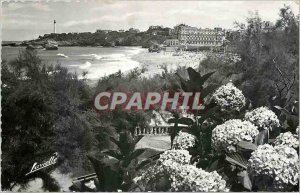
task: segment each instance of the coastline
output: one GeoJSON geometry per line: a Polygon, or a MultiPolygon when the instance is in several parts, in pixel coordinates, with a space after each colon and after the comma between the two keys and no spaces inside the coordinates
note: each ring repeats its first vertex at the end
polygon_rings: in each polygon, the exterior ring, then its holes
{"type": "MultiPolygon", "coordinates": [[[[161,53],[148,52],[148,49],[137,46],[96,47],[92,46],[77,46],[75,47],[62,47],[56,51],[43,51],[38,48],[38,53],[40,53],[44,59],[54,62],[57,60],[69,68],[75,71],[79,74],[83,71],[90,71],[87,75],[89,85],[92,86],[96,84],[100,78],[117,72],[120,70],[125,74],[136,68],[141,69],[145,69],[145,72],[141,75],[145,77],[150,77],[163,72],[165,67],[170,71],[174,71],[179,67],[187,67],[198,68],[200,61],[205,58],[204,52],[195,52],[185,51],[173,56],[174,52],[159,52],[161,53]],[[101,53],[101,50],[111,50],[116,50],[116,52],[111,53],[107,52],[101,53]],[[83,50],[88,49],[81,53],[76,47],[83,50]],[[118,53],[117,49],[124,50],[118,53]],[[73,58],[78,56],[83,58],[73,58]]],[[[7,48],[13,49],[13,46],[4,46],[7,48]]],[[[14,47],[17,49],[25,47],[14,47]]],[[[10,54],[8,51],[6,54],[10,54]]]]}

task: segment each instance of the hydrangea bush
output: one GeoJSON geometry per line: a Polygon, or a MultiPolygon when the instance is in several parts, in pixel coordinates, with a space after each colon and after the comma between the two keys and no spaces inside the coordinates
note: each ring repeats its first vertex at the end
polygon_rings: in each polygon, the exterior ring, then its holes
{"type": "MultiPolygon", "coordinates": [[[[177,158],[165,159],[166,154],[170,154],[170,150],[168,153],[163,153],[154,165],[150,167],[140,176],[134,178],[134,182],[142,187],[146,187],[146,191],[161,191],[158,184],[162,184],[159,181],[166,178],[168,185],[167,184],[168,191],[190,191],[205,192],[209,191],[213,192],[220,191],[229,191],[226,187],[226,181],[216,172],[207,172],[192,165],[186,164],[182,161],[178,162],[177,158]],[[148,187],[150,183],[150,188],[148,187]]],[[[171,150],[172,152],[181,151],[187,151],[185,150],[171,150]]],[[[178,155],[173,154],[173,156],[178,156],[183,155],[179,153],[178,155]]]]}
{"type": "Polygon", "coordinates": [[[265,187],[265,190],[272,191],[280,191],[287,190],[287,188],[293,185],[297,185],[299,176],[299,161],[298,156],[296,150],[292,148],[285,145],[280,145],[274,147],[268,144],[258,146],[257,150],[253,152],[249,160],[248,168],[250,175],[254,177],[259,177],[263,179],[258,180],[256,185],[261,187],[265,187]]]}
{"type": "Polygon", "coordinates": [[[237,88],[230,82],[218,88],[212,96],[212,99],[216,102],[219,107],[220,105],[221,110],[224,111],[232,112],[233,111],[240,111],[241,108],[245,106],[246,102],[245,98],[242,92],[242,91],[237,88]]]}
{"type": "Polygon", "coordinates": [[[176,137],[175,136],[173,143],[173,147],[171,148],[176,149],[187,149],[194,146],[195,144],[196,139],[194,135],[188,134],[190,133],[180,131],[176,137]]]}
{"type": "Polygon", "coordinates": [[[231,119],[233,120],[229,120],[222,124],[215,127],[212,132],[212,144],[215,150],[219,152],[236,152],[236,144],[241,141],[253,142],[255,138],[258,134],[259,132],[256,126],[255,126],[251,123],[247,121],[243,121],[238,119],[231,119]]]}
{"type": "Polygon", "coordinates": [[[284,133],[280,133],[279,136],[276,137],[274,144],[277,145],[286,145],[290,147],[297,148],[299,147],[299,142],[298,138],[297,138],[290,132],[286,132],[284,133]]]}
{"type": "Polygon", "coordinates": [[[249,121],[258,127],[263,129],[272,130],[275,128],[280,126],[279,120],[275,113],[267,108],[268,107],[259,107],[245,114],[245,120],[249,121]]]}

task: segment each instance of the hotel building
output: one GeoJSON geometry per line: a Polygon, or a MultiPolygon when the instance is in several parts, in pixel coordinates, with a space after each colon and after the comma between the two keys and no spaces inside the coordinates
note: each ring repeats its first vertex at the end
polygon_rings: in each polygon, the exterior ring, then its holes
{"type": "Polygon", "coordinates": [[[178,39],[181,45],[185,45],[191,47],[213,47],[222,46],[223,42],[225,39],[225,30],[222,30],[222,28],[207,29],[209,28],[203,29],[189,26],[182,24],[181,24],[174,27],[174,32],[178,39]]]}

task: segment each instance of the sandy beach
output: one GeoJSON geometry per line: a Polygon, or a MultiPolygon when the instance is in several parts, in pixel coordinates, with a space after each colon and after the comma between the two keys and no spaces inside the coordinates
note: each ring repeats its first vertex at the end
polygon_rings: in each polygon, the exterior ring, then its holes
{"type": "Polygon", "coordinates": [[[174,56],[172,52],[151,53],[146,50],[143,50],[143,51],[133,56],[132,55],[132,60],[139,62],[141,67],[146,69],[145,76],[152,76],[152,75],[161,73],[163,71],[162,66],[166,66],[169,71],[171,71],[175,70],[179,67],[191,67],[195,68],[199,66],[200,61],[204,59],[205,58],[205,54],[201,52],[196,53],[194,52],[181,52],[179,56],[174,56]]]}

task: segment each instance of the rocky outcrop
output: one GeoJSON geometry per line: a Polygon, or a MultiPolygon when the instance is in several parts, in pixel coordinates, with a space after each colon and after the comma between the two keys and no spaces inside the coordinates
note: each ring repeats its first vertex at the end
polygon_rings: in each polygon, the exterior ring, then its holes
{"type": "Polygon", "coordinates": [[[45,49],[48,50],[57,50],[58,48],[58,43],[55,41],[47,41],[45,45],[45,49]]]}
{"type": "Polygon", "coordinates": [[[44,47],[40,45],[30,45],[32,44],[28,45],[27,44],[26,49],[32,50],[37,49],[43,49],[44,47]]]}

